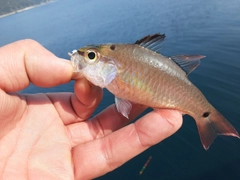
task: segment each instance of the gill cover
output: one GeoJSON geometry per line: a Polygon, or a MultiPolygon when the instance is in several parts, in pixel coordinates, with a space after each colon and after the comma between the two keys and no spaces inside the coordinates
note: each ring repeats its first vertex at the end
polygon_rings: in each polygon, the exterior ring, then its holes
{"type": "Polygon", "coordinates": [[[69,54],[71,57],[71,61],[74,68],[74,72],[80,72],[93,84],[102,88],[106,87],[115,78],[117,74],[117,69],[113,61],[110,60],[106,61],[105,60],[100,54],[97,50],[96,48],[85,47],[78,50],[79,51],[75,50],[71,53],[73,54],[69,54]]]}

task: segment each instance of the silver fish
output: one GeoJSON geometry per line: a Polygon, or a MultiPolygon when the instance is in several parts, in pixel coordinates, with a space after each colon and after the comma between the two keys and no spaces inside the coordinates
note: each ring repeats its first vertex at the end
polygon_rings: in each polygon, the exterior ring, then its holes
{"type": "Polygon", "coordinates": [[[181,55],[166,57],[160,54],[159,51],[163,43],[165,36],[164,34],[153,34],[145,37],[133,44],[114,44],[92,45],[84,47],[74,51],[71,55],[71,60],[76,72],[82,73],[89,81],[96,85],[107,89],[116,96],[115,100],[118,111],[127,117],[131,109],[131,102],[140,104],[157,109],[162,108],[175,109],[191,116],[195,119],[203,146],[207,150],[217,135],[221,135],[234,136],[239,138],[239,134],[231,124],[209,103],[199,89],[190,82],[187,75],[195,69],[200,64],[200,59],[206,57],[201,55],[181,55]]]}

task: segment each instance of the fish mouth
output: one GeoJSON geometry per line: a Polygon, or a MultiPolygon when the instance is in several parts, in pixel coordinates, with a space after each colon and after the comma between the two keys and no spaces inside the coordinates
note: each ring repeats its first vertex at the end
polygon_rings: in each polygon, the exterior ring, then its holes
{"type": "Polygon", "coordinates": [[[83,52],[75,50],[73,50],[72,53],[68,53],[71,58],[71,62],[74,69],[74,72],[79,72],[85,67],[84,65],[83,52]]]}

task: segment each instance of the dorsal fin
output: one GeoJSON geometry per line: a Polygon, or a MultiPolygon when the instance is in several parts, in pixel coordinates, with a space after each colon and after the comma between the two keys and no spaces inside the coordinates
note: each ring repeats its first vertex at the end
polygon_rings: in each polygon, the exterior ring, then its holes
{"type": "Polygon", "coordinates": [[[136,41],[135,44],[137,44],[144,47],[156,52],[159,52],[162,47],[165,37],[166,37],[165,34],[153,34],[155,35],[151,35],[145,36],[145,37],[141,39],[136,41]]]}
{"type": "Polygon", "coordinates": [[[191,73],[200,63],[200,59],[204,58],[206,56],[200,55],[178,55],[174,56],[169,57],[185,71],[187,75],[191,73]]]}

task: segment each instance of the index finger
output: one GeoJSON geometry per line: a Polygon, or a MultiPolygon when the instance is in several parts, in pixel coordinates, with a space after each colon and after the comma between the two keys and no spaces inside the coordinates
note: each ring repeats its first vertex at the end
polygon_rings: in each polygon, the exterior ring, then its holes
{"type": "Polygon", "coordinates": [[[161,109],[163,110],[154,111],[147,114],[134,123],[128,125],[102,138],[87,142],[79,145],[73,148],[73,158],[75,174],[75,179],[90,179],[95,178],[104,174],[120,166],[129,160],[142,152],[151,146],[159,142],[168,137],[174,133],[179,129],[182,124],[182,114],[175,110],[169,110],[161,109]]]}
{"type": "Polygon", "coordinates": [[[0,84],[0,88],[7,92],[12,92],[20,90],[28,86],[30,82],[38,86],[43,87],[50,87],[69,82],[71,79],[73,73],[73,69],[70,62],[66,60],[57,57],[34,40],[28,40],[21,40],[7,45],[0,48],[0,62],[1,60],[0,69],[0,78],[1,76],[0,84]]]}

